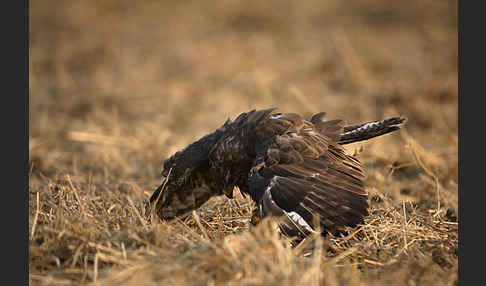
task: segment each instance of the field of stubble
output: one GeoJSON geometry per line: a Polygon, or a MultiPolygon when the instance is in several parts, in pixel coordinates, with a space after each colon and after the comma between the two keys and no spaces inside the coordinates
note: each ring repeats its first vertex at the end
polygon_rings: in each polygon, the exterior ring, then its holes
{"type": "Polygon", "coordinates": [[[412,1],[392,2],[383,0],[327,1],[183,1],[64,1],[46,0],[30,2],[30,91],[29,160],[30,165],[29,212],[29,276],[31,285],[61,285],[78,284],[121,285],[390,285],[457,285],[458,253],[458,178],[457,1],[412,1]],[[253,205],[239,194],[234,201],[223,197],[213,198],[196,213],[182,220],[167,223],[146,217],[143,211],[144,202],[159,183],[163,160],[187,144],[220,126],[226,120],[250,109],[276,107],[283,112],[297,112],[306,116],[325,110],[329,119],[341,118],[353,123],[400,115],[408,117],[405,128],[394,134],[346,146],[350,153],[357,152],[366,170],[371,209],[364,225],[350,230],[341,237],[310,237],[294,248],[276,232],[275,222],[266,219],[256,227],[250,226],[249,219],[253,205]]]}

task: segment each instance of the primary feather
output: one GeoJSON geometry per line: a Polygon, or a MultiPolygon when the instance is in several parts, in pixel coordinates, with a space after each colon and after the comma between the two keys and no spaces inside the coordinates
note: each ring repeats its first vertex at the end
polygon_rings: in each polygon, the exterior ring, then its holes
{"type": "Polygon", "coordinates": [[[319,227],[323,233],[337,233],[346,226],[353,227],[362,222],[368,212],[367,193],[364,188],[365,174],[358,159],[346,154],[341,145],[369,139],[397,130],[406,118],[396,117],[384,120],[346,126],[342,120],[321,121],[325,113],[314,114],[308,121],[294,113],[271,113],[276,109],[264,109],[240,114],[234,121],[229,120],[214,132],[203,137],[172,156],[164,162],[163,175],[167,177],[163,185],[155,190],[148,204],[149,210],[154,204],[157,215],[164,219],[171,219],[196,209],[213,196],[225,194],[232,199],[233,188],[237,186],[243,194],[249,194],[258,206],[258,218],[269,216],[280,216],[285,218],[280,224],[281,231],[288,236],[309,235],[319,227]]]}

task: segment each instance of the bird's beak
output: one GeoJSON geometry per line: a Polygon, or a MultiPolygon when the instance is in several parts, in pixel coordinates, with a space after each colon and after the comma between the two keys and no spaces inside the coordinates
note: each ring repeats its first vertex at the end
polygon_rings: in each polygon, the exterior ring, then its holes
{"type": "Polygon", "coordinates": [[[167,182],[167,178],[165,177],[160,185],[154,192],[145,206],[145,211],[146,215],[150,215],[152,208],[154,208],[162,197],[163,189],[164,189],[167,182]]]}

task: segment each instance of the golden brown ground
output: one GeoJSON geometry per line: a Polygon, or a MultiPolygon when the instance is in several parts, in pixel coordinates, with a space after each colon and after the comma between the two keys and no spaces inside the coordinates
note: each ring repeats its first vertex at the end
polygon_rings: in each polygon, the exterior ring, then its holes
{"type": "Polygon", "coordinates": [[[31,1],[30,26],[31,33],[29,157],[30,161],[29,270],[31,285],[54,285],[96,283],[103,285],[401,285],[457,285],[458,251],[458,180],[457,1],[387,1],[383,0],[329,1],[68,1],[31,1]],[[241,112],[277,106],[281,112],[298,112],[306,115],[325,110],[330,118],[343,118],[352,123],[399,115],[408,117],[407,125],[399,133],[348,146],[349,153],[361,151],[359,155],[368,173],[367,185],[371,199],[371,214],[361,228],[351,229],[345,237],[311,238],[294,248],[274,230],[274,222],[265,220],[256,228],[248,226],[252,205],[239,195],[234,202],[223,197],[214,199],[183,221],[166,223],[143,216],[143,203],[158,184],[163,159],[241,112]]]}

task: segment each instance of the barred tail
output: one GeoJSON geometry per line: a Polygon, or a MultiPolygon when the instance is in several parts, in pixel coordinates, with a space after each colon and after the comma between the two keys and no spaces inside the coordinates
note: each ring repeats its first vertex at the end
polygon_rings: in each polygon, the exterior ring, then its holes
{"type": "Polygon", "coordinates": [[[341,135],[341,139],[337,142],[342,145],[356,142],[365,140],[386,134],[394,131],[400,129],[398,125],[404,122],[407,119],[403,117],[393,117],[385,120],[368,122],[360,124],[345,126],[341,135]]]}

